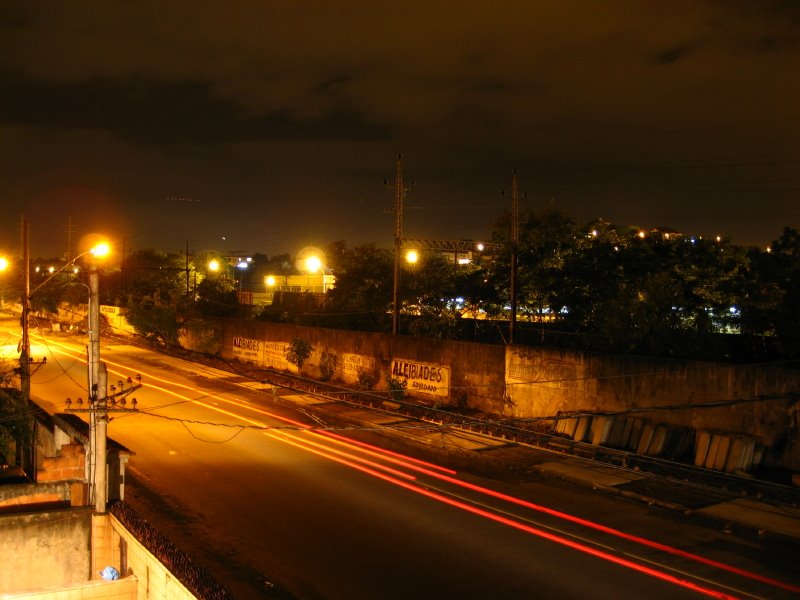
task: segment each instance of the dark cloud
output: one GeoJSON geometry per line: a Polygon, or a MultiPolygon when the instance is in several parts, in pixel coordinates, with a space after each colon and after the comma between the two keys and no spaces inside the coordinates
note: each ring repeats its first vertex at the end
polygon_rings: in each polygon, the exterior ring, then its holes
{"type": "Polygon", "coordinates": [[[303,120],[279,110],[269,115],[254,116],[246,113],[230,100],[216,97],[208,82],[164,82],[95,80],[72,83],[32,81],[8,73],[0,75],[0,86],[9,91],[0,97],[0,121],[16,125],[103,130],[134,142],[163,145],[232,143],[259,140],[311,140],[328,139],[365,140],[385,138],[386,132],[367,123],[358,115],[341,112],[303,120]]]}
{"type": "MultiPolygon", "coordinates": [[[[201,4],[144,0],[130,4],[87,0],[80,3],[7,1],[0,6],[0,199],[12,212],[34,211],[42,228],[65,221],[70,212],[79,223],[96,220],[105,203],[119,226],[156,245],[191,236],[214,244],[222,230],[242,232],[255,251],[287,251],[300,241],[387,241],[391,235],[390,195],[379,182],[393,175],[395,154],[404,152],[409,176],[418,181],[406,226],[410,237],[484,236],[503,208],[498,192],[517,168],[532,207],[553,203],[581,218],[604,216],[623,224],[662,225],[697,233],[729,234],[742,243],[767,243],[786,225],[800,220],[795,208],[800,166],[800,25],[798,3],[721,0],[650,1],[518,0],[497,5],[460,1],[385,3],[364,0],[287,2],[235,0],[201,4]],[[163,206],[165,197],[200,198],[200,205],[163,206]],[[86,196],[58,191],[86,189],[86,196]]],[[[14,239],[13,225],[0,230],[0,235],[14,239]]]]}

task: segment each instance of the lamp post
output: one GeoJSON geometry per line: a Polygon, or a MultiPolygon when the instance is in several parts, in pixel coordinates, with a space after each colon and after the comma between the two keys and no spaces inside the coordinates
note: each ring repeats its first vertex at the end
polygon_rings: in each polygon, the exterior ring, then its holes
{"type": "Polygon", "coordinates": [[[104,513],[106,509],[107,495],[107,479],[106,448],[108,417],[106,409],[107,371],[104,363],[100,362],[99,278],[98,261],[104,259],[111,251],[107,243],[99,243],[82,255],[91,255],[91,259],[87,257],[89,288],[88,321],[89,328],[88,369],[90,406],[93,410],[90,415],[90,454],[94,464],[94,496],[96,513],[104,513]]]}
{"type": "Polygon", "coordinates": [[[21,392],[25,400],[29,400],[30,386],[30,352],[29,329],[30,297],[47,283],[82,257],[89,256],[86,260],[89,267],[89,290],[88,307],[89,343],[87,347],[87,386],[90,398],[90,461],[94,468],[88,472],[93,477],[94,485],[95,510],[105,513],[107,493],[106,458],[106,441],[108,417],[105,408],[107,370],[104,364],[100,364],[99,275],[97,269],[98,261],[108,256],[110,248],[107,242],[98,242],[57,270],[53,269],[49,277],[31,290],[30,284],[29,237],[27,220],[22,219],[23,262],[25,266],[22,302],[22,337],[20,358],[21,380],[21,392]],[[102,410],[100,416],[96,416],[98,409],[102,410]]]}
{"type": "Polygon", "coordinates": [[[243,283],[244,271],[248,268],[250,263],[252,259],[248,257],[244,260],[239,260],[236,265],[236,268],[239,269],[239,291],[241,292],[243,288],[243,283]]]}
{"type": "MultiPolygon", "coordinates": [[[[6,257],[0,256],[0,274],[4,273],[9,267],[9,262],[6,257]]],[[[0,309],[4,309],[4,299],[5,295],[1,286],[0,288],[0,309]]]]}
{"type": "Polygon", "coordinates": [[[99,275],[97,268],[98,262],[106,258],[110,253],[110,246],[105,241],[96,243],[89,249],[77,256],[34,289],[28,296],[40,288],[56,275],[83,257],[87,257],[88,271],[88,295],[87,317],[89,333],[89,342],[87,348],[87,383],[90,405],[90,475],[94,483],[92,490],[94,494],[95,510],[100,513],[105,512],[107,496],[106,443],[108,418],[105,404],[107,384],[107,371],[105,365],[100,362],[99,275]]]}

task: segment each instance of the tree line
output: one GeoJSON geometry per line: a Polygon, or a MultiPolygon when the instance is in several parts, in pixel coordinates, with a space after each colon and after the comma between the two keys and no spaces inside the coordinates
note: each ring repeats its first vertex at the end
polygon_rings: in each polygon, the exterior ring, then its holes
{"type": "MultiPolygon", "coordinates": [[[[652,355],[728,359],[797,358],[800,353],[800,231],[788,226],[768,248],[736,247],[728,239],[695,237],[665,230],[642,231],[637,228],[621,227],[600,219],[585,224],[558,210],[523,211],[517,225],[515,294],[517,307],[515,342],[565,346],[580,349],[652,355]]],[[[241,292],[263,292],[265,275],[290,275],[299,272],[288,253],[271,257],[256,253],[247,269],[231,267],[211,274],[206,267],[211,259],[227,260],[213,251],[188,257],[150,249],[129,253],[119,268],[107,269],[101,278],[101,301],[127,308],[129,321],[145,337],[165,343],[175,343],[183,319],[189,316],[236,317],[379,332],[391,331],[394,251],[368,244],[349,247],[345,241],[335,241],[326,250],[326,266],[336,277],[335,287],[324,296],[324,302],[289,301],[288,294],[269,306],[243,306],[241,292]]],[[[450,253],[423,251],[415,265],[402,261],[399,279],[400,333],[446,339],[462,339],[502,343],[508,340],[512,261],[510,215],[505,214],[494,226],[488,251],[473,250],[469,263],[459,264],[450,253]]],[[[53,309],[61,301],[80,302],[87,292],[66,275],[32,298],[34,309],[53,309]]]]}

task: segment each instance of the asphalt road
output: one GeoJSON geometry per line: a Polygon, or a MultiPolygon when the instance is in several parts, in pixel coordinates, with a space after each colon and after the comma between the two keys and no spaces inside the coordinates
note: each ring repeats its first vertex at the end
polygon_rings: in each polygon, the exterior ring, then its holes
{"type": "MultiPolygon", "coordinates": [[[[798,585],[794,558],[754,540],[740,539],[627,500],[548,481],[522,480],[509,473],[459,473],[415,447],[400,456],[351,442],[352,438],[379,442],[394,436],[367,430],[341,430],[342,412],[299,400],[295,409],[267,393],[238,385],[238,380],[223,372],[104,340],[100,354],[111,372],[109,381],[140,373],[144,387],[136,392],[140,413],[118,415],[110,422],[109,436],[133,450],[126,500],[240,598],[296,597],[357,600],[364,598],[624,598],[645,595],[649,598],[733,597],[790,598],[797,594],[774,582],[798,585]]],[[[62,411],[66,397],[86,396],[85,338],[32,336],[34,358],[47,355],[49,361],[32,376],[32,397],[50,411],[62,411]]],[[[0,329],[5,342],[16,344],[13,321],[0,329]]]]}

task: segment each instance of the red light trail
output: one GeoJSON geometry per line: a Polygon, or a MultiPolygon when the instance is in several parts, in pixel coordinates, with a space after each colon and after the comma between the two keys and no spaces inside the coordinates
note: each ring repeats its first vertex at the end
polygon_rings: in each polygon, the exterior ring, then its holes
{"type": "MultiPolygon", "coordinates": [[[[207,394],[194,387],[142,372],[147,378],[148,387],[245,422],[253,426],[270,430],[270,425],[197,399],[193,399],[161,386],[155,386],[150,381],[158,381],[168,386],[202,394],[206,397],[274,419],[344,447],[344,449],[335,449],[304,438],[298,433],[275,429],[262,432],[275,440],[283,442],[443,503],[570,548],[694,591],[716,598],[730,598],[735,597],[697,584],[690,581],[544,530],[427,488],[417,482],[415,476],[355,454],[359,453],[409,469],[452,485],[544,514],[622,539],[791,592],[800,593],[799,587],[657,542],[637,536],[573,515],[458,479],[455,471],[428,462],[391,451],[295,420],[247,403],[213,394],[207,394]]],[[[84,362],[86,359],[67,346],[49,341],[49,345],[58,345],[65,354],[84,362]]],[[[107,364],[123,369],[125,365],[104,359],[107,364]]],[[[127,373],[108,369],[114,373],[124,377],[127,373]]]]}

